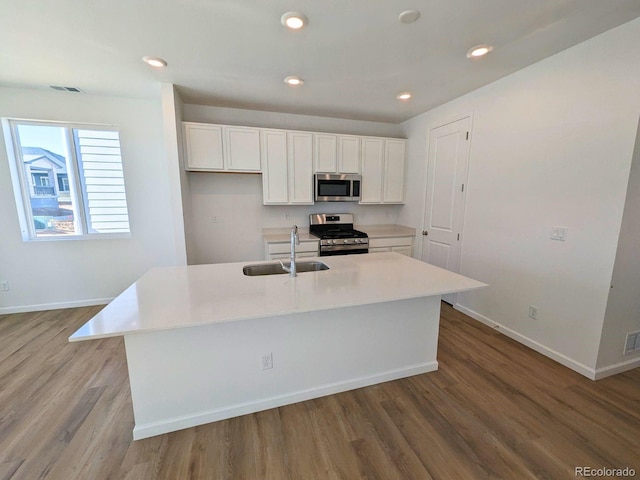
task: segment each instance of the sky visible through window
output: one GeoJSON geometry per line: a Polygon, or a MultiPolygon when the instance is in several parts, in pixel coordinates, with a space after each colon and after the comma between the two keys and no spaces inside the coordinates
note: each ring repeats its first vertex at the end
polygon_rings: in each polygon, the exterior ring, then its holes
{"type": "Polygon", "coordinates": [[[21,147],[38,147],[46,149],[55,153],[66,157],[66,141],[64,128],[52,126],[32,125],[18,125],[21,147]]]}

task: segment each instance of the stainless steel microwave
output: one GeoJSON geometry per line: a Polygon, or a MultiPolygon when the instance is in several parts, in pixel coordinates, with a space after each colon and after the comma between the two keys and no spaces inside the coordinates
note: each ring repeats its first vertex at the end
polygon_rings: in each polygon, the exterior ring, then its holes
{"type": "Polygon", "coordinates": [[[315,202],[344,201],[359,201],[361,196],[361,175],[355,174],[314,174],[315,179],[314,183],[315,187],[315,202]]]}

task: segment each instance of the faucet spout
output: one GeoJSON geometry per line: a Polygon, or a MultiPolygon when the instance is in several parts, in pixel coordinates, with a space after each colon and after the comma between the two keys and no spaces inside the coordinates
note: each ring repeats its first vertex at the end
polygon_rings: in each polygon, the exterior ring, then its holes
{"type": "Polygon", "coordinates": [[[298,229],[297,225],[293,225],[291,232],[291,242],[290,261],[289,274],[291,278],[297,276],[296,261],[296,251],[295,247],[300,244],[299,243],[298,229]]]}

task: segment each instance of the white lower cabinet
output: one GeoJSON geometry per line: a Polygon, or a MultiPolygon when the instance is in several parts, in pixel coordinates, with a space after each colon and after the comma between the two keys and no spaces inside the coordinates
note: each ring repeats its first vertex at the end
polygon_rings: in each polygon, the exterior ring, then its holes
{"type": "Polygon", "coordinates": [[[313,204],[313,133],[303,132],[267,129],[261,129],[261,145],[263,160],[263,205],[290,205],[313,204]]]}
{"type": "Polygon", "coordinates": [[[369,253],[392,252],[396,252],[403,255],[412,256],[412,251],[413,237],[393,237],[391,238],[388,237],[384,238],[369,238],[369,253]]]}
{"type": "MultiPolygon", "coordinates": [[[[267,260],[290,259],[290,242],[279,242],[277,243],[267,242],[265,248],[265,257],[267,260]]],[[[317,257],[319,253],[319,244],[318,240],[311,240],[307,241],[300,241],[300,245],[296,245],[296,258],[300,258],[317,257]]]]}

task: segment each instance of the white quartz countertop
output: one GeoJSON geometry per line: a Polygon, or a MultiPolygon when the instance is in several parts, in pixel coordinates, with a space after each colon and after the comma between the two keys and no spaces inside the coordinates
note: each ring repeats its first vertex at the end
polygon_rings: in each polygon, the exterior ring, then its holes
{"type": "Polygon", "coordinates": [[[364,232],[371,238],[405,237],[413,237],[416,233],[416,229],[414,228],[393,224],[388,224],[386,225],[355,225],[354,228],[364,232]]]}
{"type": "Polygon", "coordinates": [[[380,253],[368,255],[353,255],[322,257],[303,261],[318,260],[329,266],[329,270],[299,273],[297,277],[290,278],[287,274],[249,277],[243,274],[242,269],[245,265],[270,262],[251,262],[155,268],[149,271],[70,337],[69,341],[77,341],[210,324],[399,300],[471,290],[486,286],[486,284],[396,253],[380,253]]]}

